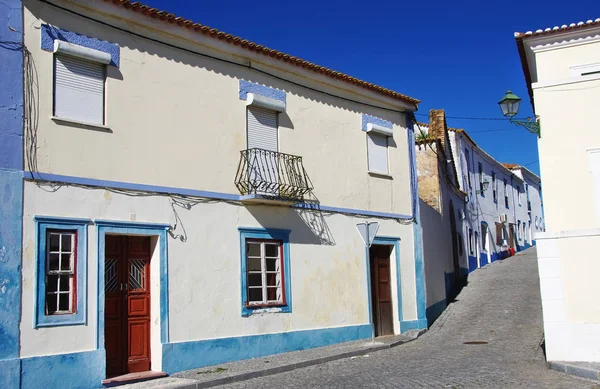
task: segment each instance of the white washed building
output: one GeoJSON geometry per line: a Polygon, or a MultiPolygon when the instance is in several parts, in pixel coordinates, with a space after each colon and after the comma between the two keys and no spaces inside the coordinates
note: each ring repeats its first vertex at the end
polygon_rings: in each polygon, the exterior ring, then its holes
{"type": "Polygon", "coordinates": [[[600,19],[530,32],[515,34],[532,105],[540,123],[541,135],[538,144],[541,173],[544,191],[544,232],[535,233],[538,250],[538,260],[547,358],[549,362],[565,361],[600,362],[600,305],[597,300],[600,293],[600,264],[595,248],[600,241],[600,135],[595,117],[600,99],[600,19]]]}
{"type": "Polygon", "coordinates": [[[7,67],[22,75],[25,85],[1,92],[18,99],[25,89],[24,121],[9,130],[23,139],[24,152],[17,147],[10,156],[24,155],[22,165],[3,159],[0,192],[10,221],[0,227],[0,246],[8,253],[1,277],[8,277],[0,325],[0,388],[98,388],[102,379],[131,372],[174,372],[218,363],[426,328],[424,279],[418,209],[412,121],[418,100],[180,18],[128,1],[65,1],[11,0],[14,14],[23,16],[22,41],[25,63],[2,51],[7,67]],[[372,248],[367,252],[354,226],[368,219],[381,223],[372,248]]]}

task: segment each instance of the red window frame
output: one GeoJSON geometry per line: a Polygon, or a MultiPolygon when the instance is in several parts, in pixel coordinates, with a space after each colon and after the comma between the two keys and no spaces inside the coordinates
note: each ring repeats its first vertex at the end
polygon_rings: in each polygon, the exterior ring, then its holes
{"type": "MultiPolygon", "coordinates": [[[[46,263],[45,268],[45,281],[44,306],[44,314],[47,316],[52,316],[69,315],[77,313],[77,259],[78,249],[78,230],[47,229],[46,234],[46,248],[45,259],[46,263]],[[49,236],[52,234],[67,234],[65,233],[74,234],[74,243],[72,248],[73,252],[73,266],[72,285],[71,308],[68,312],[62,311],[56,311],[53,313],[48,313],[47,306],[48,286],[48,282],[47,278],[49,274],[49,260],[48,260],[50,252],[49,241],[49,236]]],[[[57,306],[59,303],[59,294],[57,294],[57,306]]],[[[60,257],[59,262],[60,264],[60,257]]]]}
{"type": "Polygon", "coordinates": [[[246,252],[244,260],[246,261],[246,300],[244,303],[244,307],[250,309],[256,309],[272,307],[279,307],[287,305],[286,299],[286,295],[285,274],[286,270],[284,264],[284,242],[281,240],[271,239],[245,238],[246,252]],[[259,303],[249,303],[249,282],[248,278],[249,274],[248,269],[248,243],[267,243],[265,242],[278,243],[279,247],[279,259],[281,271],[280,273],[281,281],[281,302],[259,303]]]}

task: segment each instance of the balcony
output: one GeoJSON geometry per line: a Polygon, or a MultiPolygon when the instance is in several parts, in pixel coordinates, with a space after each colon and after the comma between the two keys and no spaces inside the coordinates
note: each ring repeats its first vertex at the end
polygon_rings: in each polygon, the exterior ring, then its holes
{"type": "Polygon", "coordinates": [[[291,204],[303,202],[305,196],[311,193],[313,186],[302,164],[302,157],[258,148],[242,150],[235,180],[235,185],[243,196],[242,201],[247,202],[291,204]]]}

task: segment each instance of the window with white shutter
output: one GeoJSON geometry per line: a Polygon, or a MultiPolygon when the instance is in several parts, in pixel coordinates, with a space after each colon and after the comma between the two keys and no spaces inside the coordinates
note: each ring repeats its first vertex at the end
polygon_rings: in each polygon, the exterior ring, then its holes
{"type": "Polygon", "coordinates": [[[104,99],[106,66],[100,63],[89,61],[78,57],[59,54],[55,54],[54,59],[54,117],[92,124],[104,125],[104,99]]]}
{"type": "Polygon", "coordinates": [[[247,107],[247,149],[258,148],[276,152],[278,151],[278,139],[277,116],[278,113],[276,111],[255,107],[247,107]]]}
{"type": "Polygon", "coordinates": [[[389,174],[388,153],[388,137],[384,135],[372,132],[367,134],[368,169],[370,172],[386,174],[389,174]]]}

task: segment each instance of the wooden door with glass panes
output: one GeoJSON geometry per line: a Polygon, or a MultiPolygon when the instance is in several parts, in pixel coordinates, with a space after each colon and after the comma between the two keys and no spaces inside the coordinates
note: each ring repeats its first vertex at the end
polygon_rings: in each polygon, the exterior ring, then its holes
{"type": "Polygon", "coordinates": [[[149,282],[150,270],[150,238],[137,236],[115,236],[107,235],[105,241],[105,343],[107,363],[107,378],[129,373],[141,372],[150,370],[150,286],[149,282]]]}

